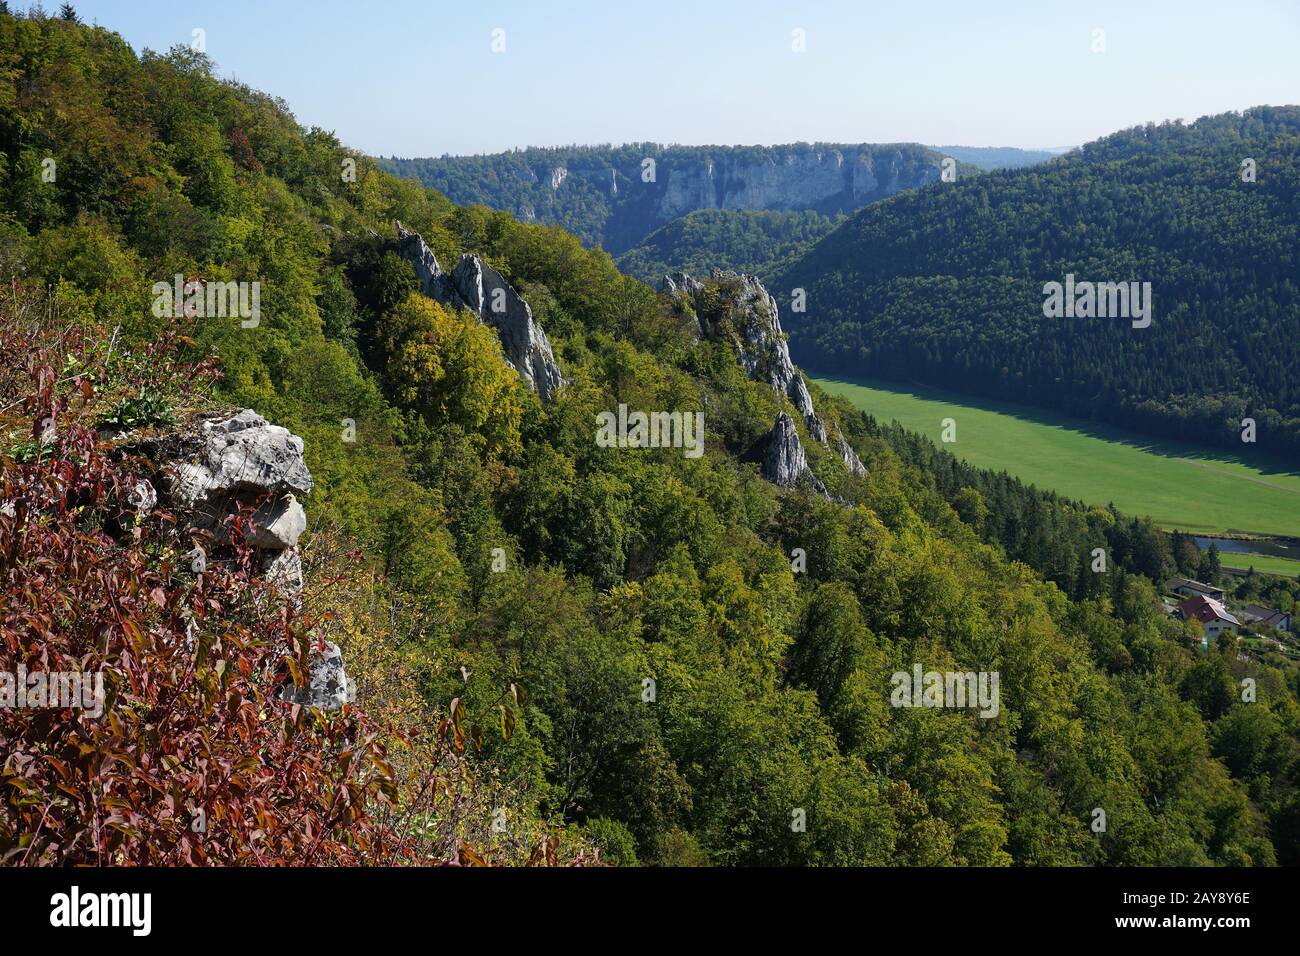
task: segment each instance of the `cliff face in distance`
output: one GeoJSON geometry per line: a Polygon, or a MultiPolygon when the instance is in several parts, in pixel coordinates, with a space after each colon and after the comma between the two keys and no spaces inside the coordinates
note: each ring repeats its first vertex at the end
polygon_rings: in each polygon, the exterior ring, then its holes
{"type": "Polygon", "coordinates": [[[382,167],[399,175],[416,178],[459,203],[479,203],[509,212],[525,221],[560,225],[579,236],[587,246],[599,245],[614,256],[631,248],[659,227],[696,210],[807,210],[829,215],[856,210],[874,201],[939,179],[943,154],[919,144],[797,144],[777,146],[667,146],[645,143],[614,147],[536,148],[483,156],[379,160],[382,167]]]}

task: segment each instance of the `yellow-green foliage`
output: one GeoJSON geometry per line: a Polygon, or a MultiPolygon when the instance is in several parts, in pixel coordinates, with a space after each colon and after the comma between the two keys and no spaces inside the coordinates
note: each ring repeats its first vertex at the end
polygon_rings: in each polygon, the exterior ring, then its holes
{"type": "Polygon", "coordinates": [[[684,316],[568,234],[481,208],[457,208],[435,193],[386,175],[322,130],[305,130],[271,97],[216,79],[206,58],[185,49],[139,57],[107,30],[0,15],[0,263],[24,265],[32,278],[68,283],[86,311],[141,338],[150,334],[149,287],[176,274],[262,282],[262,321],[251,329],[228,317],[195,323],[196,348],[215,350],[226,366],[220,399],[251,407],[302,436],[317,485],[306,501],[313,530],[359,546],[375,587],[352,589],[337,614],[368,701],[442,714],[460,698],[491,778],[531,834],[550,824],[580,827],[621,862],[760,864],[1296,863],[1300,813],[1294,673],[1215,649],[1203,655],[1160,610],[1150,581],[1170,564],[1153,529],[963,469],[817,394],[818,405],[864,456],[871,474],[856,479],[798,423],[812,467],[842,501],[778,490],[761,478],[756,460],[785,396],[745,376],[730,342],[695,343],[684,316]],[[525,390],[488,326],[420,296],[414,271],[397,256],[393,220],[420,231],[446,269],[465,251],[491,261],[535,306],[570,384],[548,405],[525,390]],[[987,721],[964,711],[889,707],[890,674],[913,667],[1000,672],[1001,712],[987,721]],[[706,413],[705,453],[597,447],[595,415],[618,407],[706,413]],[[1113,574],[1089,574],[1085,557],[1098,538],[1117,550],[1113,574]],[[1223,694],[1248,675],[1263,689],[1255,705],[1223,694]],[[60,163],[57,190],[36,176],[46,154],[60,163]],[[1107,808],[1110,830],[1091,832],[1093,808],[1107,808]],[[805,811],[807,832],[791,829],[792,810],[805,811]]]}
{"type": "Polygon", "coordinates": [[[514,453],[520,449],[521,391],[519,376],[504,361],[497,333],[466,311],[445,308],[419,293],[412,293],[399,306],[380,320],[379,333],[386,357],[386,370],[396,401],[434,421],[456,425],[483,437],[491,454],[514,453]]]}

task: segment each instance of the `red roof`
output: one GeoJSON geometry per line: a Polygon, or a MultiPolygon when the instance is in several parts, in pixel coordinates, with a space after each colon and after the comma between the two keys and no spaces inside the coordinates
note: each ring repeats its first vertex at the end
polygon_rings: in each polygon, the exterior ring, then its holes
{"type": "Polygon", "coordinates": [[[1221,603],[1201,595],[1197,595],[1180,603],[1179,607],[1184,617],[1204,624],[1216,619],[1236,625],[1240,623],[1233,615],[1228,612],[1221,603]]]}

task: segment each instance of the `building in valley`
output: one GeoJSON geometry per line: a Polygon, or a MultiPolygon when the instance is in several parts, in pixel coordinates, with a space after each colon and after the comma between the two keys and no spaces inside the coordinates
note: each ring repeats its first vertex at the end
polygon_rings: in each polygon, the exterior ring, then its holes
{"type": "Polygon", "coordinates": [[[1227,632],[1236,634],[1241,625],[1240,621],[1225,608],[1222,602],[1200,594],[1182,601],[1179,606],[1180,615],[1186,620],[1195,621],[1201,624],[1204,634],[1202,646],[1207,649],[1210,642],[1216,640],[1221,633],[1227,632]]]}
{"type": "Polygon", "coordinates": [[[1189,579],[1176,577],[1168,580],[1165,584],[1165,590],[1186,597],[1204,596],[1209,599],[1222,603],[1226,597],[1225,591],[1218,587],[1189,579]]]}
{"type": "Polygon", "coordinates": [[[1246,604],[1239,613],[1244,622],[1248,624],[1256,624],[1277,629],[1278,630],[1291,632],[1291,614],[1282,611],[1255,604],[1246,604]]]}

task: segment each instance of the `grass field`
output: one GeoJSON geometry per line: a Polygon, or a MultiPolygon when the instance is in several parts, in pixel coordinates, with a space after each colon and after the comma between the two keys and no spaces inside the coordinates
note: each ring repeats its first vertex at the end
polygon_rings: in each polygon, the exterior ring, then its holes
{"type": "Polygon", "coordinates": [[[1300,561],[1286,558],[1272,556],[1248,554],[1224,553],[1221,557],[1221,564],[1225,567],[1249,570],[1252,566],[1258,573],[1276,574],[1291,577],[1300,576],[1300,561]]]}
{"type": "MultiPolygon", "coordinates": [[[[1033,485],[1093,504],[1113,504],[1124,513],[1151,516],[1162,527],[1201,532],[1300,537],[1300,473],[1284,464],[1272,469],[1247,463],[1225,452],[1147,438],[1119,429],[1006,403],[973,398],[924,387],[865,380],[854,382],[817,378],[816,383],[828,393],[843,396],[884,424],[893,420],[940,443],[945,417],[956,421],[956,441],[942,446],[978,467],[1004,470],[1033,485]]],[[[1300,573],[1300,562],[1263,556],[1224,555],[1225,566],[1254,563],[1258,571],[1276,563],[1277,573],[1300,573]]]]}

